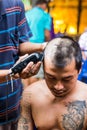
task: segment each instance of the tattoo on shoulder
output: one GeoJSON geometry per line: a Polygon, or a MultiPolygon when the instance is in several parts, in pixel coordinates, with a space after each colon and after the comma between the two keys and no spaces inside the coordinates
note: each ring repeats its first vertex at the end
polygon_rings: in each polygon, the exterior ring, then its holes
{"type": "Polygon", "coordinates": [[[29,128],[28,122],[29,123],[26,118],[25,119],[22,115],[19,120],[18,126],[18,130],[28,130],[29,128]]]}
{"type": "Polygon", "coordinates": [[[67,111],[67,113],[61,116],[63,117],[62,124],[65,130],[82,130],[84,126],[84,122],[86,117],[87,111],[86,113],[87,109],[87,105],[86,101],[81,101],[77,100],[77,101],[70,102],[66,105],[67,111]]]}

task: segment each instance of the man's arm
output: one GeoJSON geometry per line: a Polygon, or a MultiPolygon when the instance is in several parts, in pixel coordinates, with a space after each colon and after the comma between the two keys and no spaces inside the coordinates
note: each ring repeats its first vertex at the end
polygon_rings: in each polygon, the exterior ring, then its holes
{"type": "Polygon", "coordinates": [[[50,13],[45,13],[45,33],[44,31],[45,35],[45,41],[50,41],[51,39],[51,35],[52,23],[52,19],[50,15],[48,14],[50,13]]]}
{"type": "Polygon", "coordinates": [[[33,126],[34,128],[33,124],[34,124],[32,119],[31,110],[30,103],[29,103],[31,96],[31,94],[29,92],[25,91],[23,93],[23,97],[21,103],[21,107],[22,109],[20,118],[18,124],[18,130],[33,130],[33,126]]]}
{"type": "Polygon", "coordinates": [[[45,41],[50,41],[51,39],[51,34],[49,30],[45,30],[45,41]]]}
{"type": "Polygon", "coordinates": [[[86,60],[87,58],[83,50],[82,52],[82,56],[83,60],[86,60]]]}

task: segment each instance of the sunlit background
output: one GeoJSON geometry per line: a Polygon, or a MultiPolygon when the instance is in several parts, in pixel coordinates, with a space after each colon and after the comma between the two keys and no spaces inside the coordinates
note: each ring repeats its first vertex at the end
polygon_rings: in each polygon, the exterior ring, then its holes
{"type": "MultiPolygon", "coordinates": [[[[74,35],[79,35],[87,29],[87,16],[86,18],[87,14],[87,0],[48,0],[49,2],[48,9],[47,11],[49,12],[53,19],[54,27],[54,32],[57,33],[60,31],[63,33],[66,32],[67,34],[74,35]]],[[[25,9],[28,10],[32,8],[33,7],[36,0],[23,0],[23,1],[25,5],[25,9]]]]}

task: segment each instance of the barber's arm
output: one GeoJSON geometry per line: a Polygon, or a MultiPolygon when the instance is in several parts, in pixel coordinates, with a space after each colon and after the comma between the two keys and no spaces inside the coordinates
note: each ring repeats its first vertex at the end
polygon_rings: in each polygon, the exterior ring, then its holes
{"type": "Polygon", "coordinates": [[[11,78],[8,76],[9,70],[0,70],[0,83],[2,83],[11,78]],[[8,77],[7,76],[8,76],[8,77]]]}
{"type": "Polygon", "coordinates": [[[31,93],[29,94],[30,93],[24,90],[22,99],[21,104],[22,110],[21,108],[22,112],[21,110],[21,114],[18,124],[18,130],[34,130],[34,126],[33,123],[34,125],[32,118],[31,111],[30,102],[29,104],[31,93]]]}
{"type": "MultiPolygon", "coordinates": [[[[22,78],[23,79],[28,78],[35,75],[35,73],[36,75],[39,70],[41,63],[42,62],[39,62],[35,64],[31,62],[23,69],[23,71],[19,74],[14,75],[11,77],[16,78],[22,78]]],[[[47,42],[42,43],[44,44],[38,45],[40,44],[36,45],[38,44],[34,45],[36,44],[32,44],[29,42],[24,43],[20,44],[20,48],[19,46],[20,50],[19,48],[20,56],[22,55],[22,56],[28,53],[31,54],[29,53],[38,52],[42,52],[44,49],[47,43],[47,42]]],[[[6,70],[0,70],[0,83],[5,82],[7,81],[5,80],[10,80],[10,74],[9,76],[10,69],[6,70]]],[[[19,62],[20,58],[19,60],[16,62],[19,62]]]]}
{"type": "Polygon", "coordinates": [[[22,55],[26,54],[27,52],[29,54],[35,52],[42,52],[44,49],[47,43],[48,42],[41,43],[43,44],[37,44],[39,43],[36,44],[28,42],[26,42],[21,44],[20,45],[19,50],[19,54],[22,55]]]}

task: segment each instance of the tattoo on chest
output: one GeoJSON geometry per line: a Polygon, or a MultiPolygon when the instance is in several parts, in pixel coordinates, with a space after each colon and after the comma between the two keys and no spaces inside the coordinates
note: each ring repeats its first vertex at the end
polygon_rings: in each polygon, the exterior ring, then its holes
{"type": "Polygon", "coordinates": [[[63,115],[62,114],[63,119],[62,124],[64,128],[64,130],[82,130],[83,128],[85,118],[86,106],[86,102],[84,101],[73,101],[75,102],[71,102],[66,105],[67,111],[67,113],[63,115]]]}

